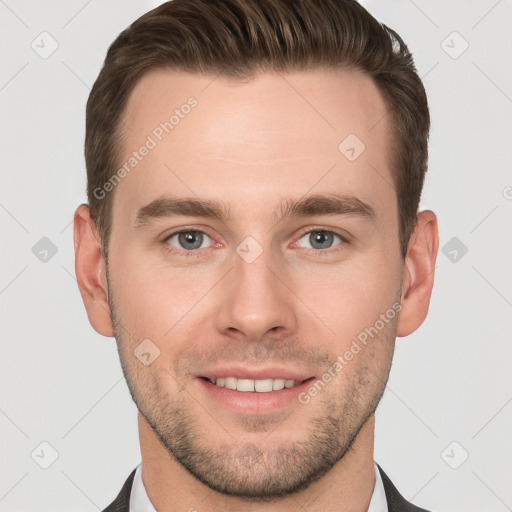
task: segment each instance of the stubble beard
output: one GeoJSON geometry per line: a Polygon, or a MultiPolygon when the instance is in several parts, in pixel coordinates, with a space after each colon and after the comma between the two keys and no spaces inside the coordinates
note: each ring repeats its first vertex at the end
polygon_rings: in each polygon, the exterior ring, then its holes
{"type": "MultiPolygon", "coordinates": [[[[207,428],[201,427],[200,423],[206,426],[216,420],[199,407],[204,414],[202,422],[190,412],[190,404],[195,401],[183,388],[177,397],[172,397],[161,385],[158,374],[149,372],[132,353],[137,341],[128,339],[117,314],[109,284],[109,302],[113,326],[122,368],[130,393],[137,407],[171,457],[199,481],[218,493],[255,502],[268,502],[304,490],[331,470],[349,452],[361,429],[374,413],[381,399],[388,379],[394,347],[392,342],[387,369],[378,376],[370,363],[361,365],[354,379],[348,383],[345,392],[336,394],[326,388],[313,400],[318,413],[305,422],[303,413],[295,416],[301,418],[299,423],[294,423],[295,410],[279,425],[270,425],[260,419],[245,419],[244,437],[251,431],[259,431],[261,437],[255,436],[253,442],[237,442],[236,436],[226,434],[226,440],[213,446],[209,442],[210,436],[207,428]],[[295,430],[299,428],[306,432],[305,440],[271,445],[272,434],[284,428],[295,430]]],[[[395,336],[396,323],[387,327],[383,337],[395,336]]],[[[305,405],[297,404],[297,411],[302,412],[305,405]]],[[[385,344],[393,340],[381,339],[385,344]]],[[[223,433],[230,429],[218,428],[223,433]]]]}

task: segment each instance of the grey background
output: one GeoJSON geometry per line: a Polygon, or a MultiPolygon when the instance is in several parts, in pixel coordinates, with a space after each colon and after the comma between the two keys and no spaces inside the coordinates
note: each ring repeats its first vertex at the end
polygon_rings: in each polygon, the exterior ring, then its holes
{"type": "MultiPolygon", "coordinates": [[[[75,279],[71,221],[75,207],[86,200],[83,149],[85,102],[109,44],[124,27],[159,1],[95,0],[0,0],[0,32],[3,62],[0,67],[1,149],[0,221],[2,227],[0,293],[1,346],[0,371],[0,511],[96,511],[106,507],[140,459],[135,408],[123,378],[114,339],[101,337],[89,325],[75,279]],[[53,39],[59,47],[45,59],[39,54],[52,49],[53,39]]],[[[512,295],[512,123],[512,1],[375,0],[364,2],[372,13],[400,33],[412,51],[429,96],[433,124],[430,148],[430,166],[421,207],[438,213],[441,241],[429,318],[412,336],[398,339],[389,385],[377,413],[375,457],[408,500],[437,511],[512,511],[512,373],[511,369],[512,295]]]]}

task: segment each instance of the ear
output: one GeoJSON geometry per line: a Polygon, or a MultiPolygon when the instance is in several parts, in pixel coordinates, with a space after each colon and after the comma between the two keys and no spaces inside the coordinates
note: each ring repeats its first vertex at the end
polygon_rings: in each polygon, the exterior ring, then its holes
{"type": "Polygon", "coordinates": [[[418,214],[417,226],[412,235],[409,244],[404,268],[401,303],[403,307],[399,314],[397,328],[397,336],[404,337],[414,332],[424,321],[428,312],[431,294],[434,282],[434,272],[439,243],[437,216],[431,210],[425,210],[418,214]]]}
{"type": "Polygon", "coordinates": [[[79,288],[91,325],[98,333],[108,337],[114,337],[114,332],[110,316],[110,309],[107,298],[107,283],[104,259],[95,224],[90,216],[89,207],[85,204],[81,204],[76,210],[74,216],[74,238],[75,260],[75,271],[79,288]]]}

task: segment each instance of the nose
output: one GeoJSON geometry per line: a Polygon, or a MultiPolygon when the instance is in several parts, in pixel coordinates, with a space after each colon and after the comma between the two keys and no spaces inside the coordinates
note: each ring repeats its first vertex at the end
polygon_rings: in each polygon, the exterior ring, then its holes
{"type": "Polygon", "coordinates": [[[217,330],[223,334],[251,341],[261,341],[271,336],[283,338],[291,336],[295,332],[297,324],[296,307],[296,298],[286,284],[286,275],[283,268],[279,269],[272,261],[269,249],[264,251],[255,261],[249,263],[237,254],[233,255],[233,263],[234,267],[228,274],[223,284],[220,306],[215,321],[217,330]]]}

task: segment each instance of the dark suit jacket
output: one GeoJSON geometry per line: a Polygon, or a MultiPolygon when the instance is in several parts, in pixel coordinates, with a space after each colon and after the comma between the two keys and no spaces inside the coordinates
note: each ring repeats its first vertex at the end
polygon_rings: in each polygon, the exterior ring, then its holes
{"type": "MultiPolygon", "coordinates": [[[[385,490],[389,512],[429,512],[424,509],[419,508],[405,500],[379,465],[377,465],[379,469],[385,490]]],[[[117,497],[103,512],[129,512],[129,507],[130,495],[133,481],[136,469],[135,471],[134,469],[127,479],[117,497]]]]}

